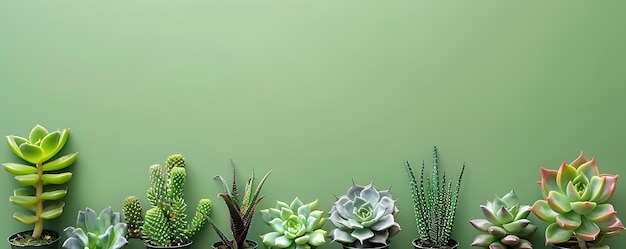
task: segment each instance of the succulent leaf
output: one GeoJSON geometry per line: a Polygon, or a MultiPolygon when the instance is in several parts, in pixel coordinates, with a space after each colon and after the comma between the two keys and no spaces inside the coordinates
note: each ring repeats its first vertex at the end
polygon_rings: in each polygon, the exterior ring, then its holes
{"type": "Polygon", "coordinates": [[[572,210],[570,204],[570,202],[567,196],[559,192],[555,191],[551,191],[546,199],[547,202],[551,209],[558,213],[566,213],[572,210]]]}
{"type": "Polygon", "coordinates": [[[469,221],[472,226],[478,230],[482,232],[488,232],[488,228],[494,225],[486,219],[474,219],[469,221]]]}
{"type": "Polygon", "coordinates": [[[570,230],[574,230],[578,228],[581,224],[582,221],[581,216],[575,213],[571,212],[567,213],[557,215],[556,222],[562,229],[570,230]]]}
{"type": "Polygon", "coordinates": [[[53,171],[62,169],[67,167],[74,163],[76,159],[77,155],[77,153],[72,153],[58,158],[52,161],[43,164],[42,170],[45,171],[53,171]]]}
{"type": "Polygon", "coordinates": [[[580,215],[586,215],[590,213],[596,208],[597,204],[596,202],[584,201],[575,201],[577,202],[573,202],[569,205],[572,207],[572,211],[580,215]]]}
{"type": "Polygon", "coordinates": [[[51,184],[64,184],[68,182],[71,178],[73,173],[69,172],[63,172],[65,173],[51,174],[43,174],[42,176],[42,180],[44,184],[44,185],[51,184]]]}
{"type": "Polygon", "coordinates": [[[14,213],[13,217],[21,223],[26,224],[32,224],[36,222],[38,220],[36,216],[35,215],[20,213],[21,212],[18,212],[14,213]]]}
{"type": "Polygon", "coordinates": [[[34,174],[37,172],[37,168],[29,165],[20,164],[16,163],[4,163],[3,166],[6,171],[14,175],[21,175],[34,174]]]}
{"type": "Polygon", "coordinates": [[[563,243],[569,240],[572,236],[574,232],[573,230],[569,230],[561,229],[557,223],[551,223],[546,229],[545,234],[546,240],[545,238],[546,244],[556,244],[563,243]]]}
{"type": "Polygon", "coordinates": [[[471,244],[473,246],[482,247],[486,248],[490,246],[489,245],[498,240],[498,237],[491,234],[485,233],[484,233],[476,236],[471,244]]]}

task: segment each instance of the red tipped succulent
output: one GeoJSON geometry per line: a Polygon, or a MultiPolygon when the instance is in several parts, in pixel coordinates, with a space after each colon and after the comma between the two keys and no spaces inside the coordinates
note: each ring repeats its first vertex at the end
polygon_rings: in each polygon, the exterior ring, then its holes
{"type": "Polygon", "coordinates": [[[530,211],[540,219],[549,223],[545,232],[546,244],[573,243],[584,249],[600,245],[604,238],[620,235],[624,226],[617,216],[612,204],[607,203],[615,191],[618,175],[600,174],[594,157],[590,160],[585,158],[582,151],[578,158],[569,164],[564,161],[558,170],[542,168],[542,180],[538,182],[544,199],[536,201],[530,211]]]}

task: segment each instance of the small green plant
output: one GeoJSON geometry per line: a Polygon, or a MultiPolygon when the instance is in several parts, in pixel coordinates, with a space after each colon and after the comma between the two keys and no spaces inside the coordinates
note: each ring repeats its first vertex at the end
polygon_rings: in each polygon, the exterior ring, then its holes
{"type": "Polygon", "coordinates": [[[471,245],[473,246],[492,249],[532,249],[532,243],[526,239],[537,230],[537,226],[531,224],[527,218],[530,213],[530,206],[520,204],[514,191],[510,191],[501,198],[496,196],[494,200],[480,206],[485,219],[478,219],[470,220],[471,225],[482,233],[475,237],[471,245]]]}
{"type": "Polygon", "coordinates": [[[211,201],[208,199],[201,199],[198,203],[195,215],[189,224],[187,220],[186,209],[187,206],[183,197],[183,191],[186,180],[185,160],[180,153],[167,157],[165,168],[158,164],[150,165],[149,172],[151,186],[147,192],[148,199],[151,206],[146,212],[142,222],[141,218],[142,208],[137,198],[133,196],[128,197],[122,202],[123,206],[122,210],[124,218],[131,228],[129,237],[138,236],[146,243],[155,246],[176,246],[190,243],[192,237],[207,223],[204,217],[210,215],[211,201]],[[140,226],[142,231],[136,231],[140,226]]]}
{"type": "Polygon", "coordinates": [[[222,243],[221,247],[232,249],[241,249],[250,247],[246,241],[247,236],[252,220],[253,215],[256,208],[264,196],[259,196],[261,188],[269,175],[272,171],[267,172],[257,185],[256,189],[253,190],[255,178],[253,170],[251,177],[248,180],[245,187],[245,191],[241,200],[238,192],[235,165],[231,161],[233,170],[232,186],[229,188],[224,178],[218,175],[213,178],[220,181],[224,188],[224,192],[217,195],[222,198],[228,208],[230,216],[230,227],[233,239],[228,239],[225,235],[208,216],[206,217],[218,235],[222,243]]]}
{"type": "Polygon", "coordinates": [[[353,183],[347,193],[337,198],[331,209],[329,219],[335,227],[329,235],[335,241],[356,247],[371,247],[389,244],[389,238],[395,236],[401,229],[399,225],[395,220],[398,210],[389,190],[380,191],[375,188],[373,182],[365,186],[353,183]]]}
{"type": "Polygon", "coordinates": [[[261,236],[262,241],[266,248],[310,249],[312,249],[324,244],[327,232],[321,228],[326,220],[323,218],[324,212],[318,209],[318,200],[305,204],[303,204],[297,197],[289,204],[277,200],[276,208],[265,209],[260,211],[263,219],[266,224],[270,225],[273,231],[265,234],[261,236]]]}
{"type": "Polygon", "coordinates": [[[597,248],[609,248],[601,242],[606,238],[620,235],[624,227],[620,219],[616,216],[616,212],[609,200],[615,191],[618,175],[600,174],[594,157],[589,161],[582,152],[578,158],[569,164],[563,162],[558,170],[542,168],[539,184],[544,200],[537,200],[531,208],[531,212],[541,220],[549,223],[545,231],[546,244],[558,244],[577,245],[580,249],[597,248]]]}
{"type": "Polygon", "coordinates": [[[76,159],[78,153],[73,153],[50,160],[64,147],[69,135],[69,129],[64,129],[51,132],[41,125],[36,125],[30,132],[28,138],[12,135],[6,136],[9,147],[14,154],[33,165],[28,165],[20,163],[4,163],[3,166],[6,171],[14,175],[16,180],[25,187],[16,189],[10,199],[11,203],[28,209],[30,213],[17,212],[12,216],[20,222],[26,224],[34,224],[34,230],[27,240],[33,240],[44,239],[42,233],[44,229],[43,224],[44,220],[48,220],[56,218],[62,214],[65,202],[61,200],[68,193],[66,184],[72,177],[72,172],[59,172],[72,164],[76,159]]]}
{"type": "Polygon", "coordinates": [[[408,174],[419,237],[416,242],[422,246],[428,248],[432,247],[436,248],[445,246],[449,243],[451,234],[454,224],[461,182],[465,167],[464,163],[462,167],[455,186],[452,185],[452,181],[447,180],[444,172],[440,177],[437,159],[437,149],[435,145],[433,148],[433,158],[432,177],[425,176],[425,163],[422,162],[421,174],[418,182],[413,170],[408,161],[405,161],[405,167],[408,174]]]}
{"type": "Polygon", "coordinates": [[[101,211],[97,217],[95,211],[87,207],[84,211],[79,211],[77,219],[77,227],[68,227],[63,230],[68,237],[63,244],[63,248],[70,249],[117,249],[121,248],[129,242],[126,240],[127,228],[127,224],[122,222],[122,218],[119,212],[113,212],[110,206],[101,211]]]}

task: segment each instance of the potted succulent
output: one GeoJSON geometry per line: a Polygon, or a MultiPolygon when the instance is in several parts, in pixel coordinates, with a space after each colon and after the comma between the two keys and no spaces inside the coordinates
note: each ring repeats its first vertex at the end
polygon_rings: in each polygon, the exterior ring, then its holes
{"type": "Polygon", "coordinates": [[[127,232],[127,225],[122,220],[120,212],[113,212],[110,206],[101,211],[97,217],[95,211],[87,207],[84,211],[79,211],[77,218],[77,227],[67,227],[64,230],[68,237],[63,244],[62,247],[66,249],[120,249],[128,243],[126,238],[127,232]]]}
{"type": "Polygon", "coordinates": [[[347,193],[337,198],[331,209],[329,219],[335,227],[329,235],[332,240],[341,243],[344,248],[388,248],[390,243],[389,238],[395,236],[401,229],[399,225],[395,220],[398,210],[389,190],[384,190],[380,191],[376,189],[372,181],[369,185],[364,186],[353,183],[347,193]]]}
{"type": "Polygon", "coordinates": [[[324,212],[318,209],[318,200],[305,204],[296,197],[290,204],[278,200],[275,208],[264,209],[260,211],[263,221],[271,227],[273,231],[265,234],[261,236],[262,242],[266,248],[310,249],[313,249],[324,244],[327,233],[322,227],[325,223],[324,212]]]}
{"type": "Polygon", "coordinates": [[[609,200],[615,191],[618,175],[600,174],[595,158],[588,160],[581,151],[580,156],[570,163],[563,162],[558,170],[541,168],[541,181],[538,182],[544,199],[537,200],[531,208],[531,212],[541,220],[549,223],[545,231],[546,245],[551,245],[555,248],[577,248],[581,249],[600,248],[609,248],[602,243],[605,238],[620,235],[624,227],[620,219],[616,216],[616,212],[609,200]]]}
{"type": "Polygon", "coordinates": [[[405,167],[408,174],[419,237],[413,240],[412,243],[415,248],[458,248],[458,241],[451,239],[451,234],[454,224],[461,182],[465,167],[464,163],[456,180],[456,185],[452,186],[452,182],[446,179],[445,173],[440,178],[437,157],[437,149],[435,145],[433,148],[433,158],[432,177],[425,176],[425,165],[422,161],[421,173],[418,181],[409,162],[405,160],[405,167]]]}
{"type": "Polygon", "coordinates": [[[192,237],[207,223],[204,217],[210,214],[211,203],[210,199],[200,199],[197,205],[195,214],[190,223],[187,220],[186,210],[187,206],[183,197],[183,191],[186,180],[185,160],[181,154],[175,154],[167,157],[165,168],[158,164],[150,165],[149,170],[151,186],[147,191],[147,197],[151,206],[142,217],[143,208],[136,196],[128,196],[122,203],[122,214],[129,227],[129,238],[138,238],[143,240],[147,248],[188,248],[192,243],[192,237]]]}
{"type": "Polygon", "coordinates": [[[501,198],[496,195],[494,200],[480,206],[485,219],[475,219],[469,221],[471,225],[482,233],[476,236],[471,245],[473,246],[492,249],[533,249],[532,244],[527,238],[537,230],[537,226],[530,224],[530,220],[527,218],[530,213],[530,206],[520,204],[514,191],[512,190],[501,198]]]}
{"type": "Polygon", "coordinates": [[[212,248],[227,249],[257,248],[257,244],[255,241],[246,239],[250,227],[255,210],[259,203],[265,196],[259,196],[261,188],[269,175],[272,171],[267,172],[257,185],[256,189],[253,189],[255,180],[254,171],[252,172],[252,176],[248,179],[245,188],[242,199],[241,200],[238,191],[235,166],[231,160],[233,171],[232,186],[229,188],[224,178],[218,174],[214,179],[219,180],[224,188],[224,192],[218,194],[225,202],[229,212],[230,224],[232,239],[227,238],[225,234],[221,231],[210,217],[205,217],[213,227],[221,240],[214,243],[212,248]]]}
{"type": "Polygon", "coordinates": [[[30,246],[40,248],[57,248],[60,237],[58,232],[44,229],[44,221],[56,218],[62,214],[65,203],[62,199],[67,193],[66,183],[72,178],[72,172],[60,172],[75,162],[78,153],[74,153],[54,158],[64,146],[69,136],[69,128],[50,132],[44,127],[37,124],[31,131],[27,138],[13,135],[6,136],[9,147],[14,154],[30,164],[16,163],[4,163],[3,166],[6,171],[14,175],[16,180],[24,187],[15,189],[13,194],[10,198],[10,202],[27,209],[28,213],[17,212],[12,216],[18,221],[25,224],[34,224],[34,230],[20,232],[12,235],[7,239],[13,248],[22,248],[30,246]]]}

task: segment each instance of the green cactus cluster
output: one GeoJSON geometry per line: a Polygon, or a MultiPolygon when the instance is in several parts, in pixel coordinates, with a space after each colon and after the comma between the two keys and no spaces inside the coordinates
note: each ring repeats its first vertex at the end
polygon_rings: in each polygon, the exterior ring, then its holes
{"type": "Polygon", "coordinates": [[[185,160],[183,156],[178,153],[167,158],[165,168],[158,164],[151,165],[149,169],[149,175],[151,183],[151,187],[147,190],[147,197],[150,204],[151,208],[147,210],[143,220],[143,226],[140,221],[142,208],[135,196],[127,197],[123,203],[123,214],[126,221],[130,224],[129,227],[141,227],[140,232],[132,231],[129,237],[134,236],[139,237],[149,244],[157,246],[166,246],[181,245],[189,243],[192,236],[200,230],[206,223],[205,216],[209,216],[211,209],[211,201],[208,199],[201,199],[198,203],[195,214],[191,222],[187,222],[187,206],[183,197],[183,193],[186,177],[185,160]]]}

